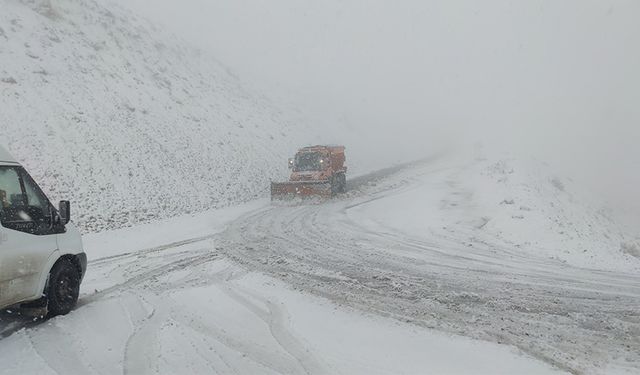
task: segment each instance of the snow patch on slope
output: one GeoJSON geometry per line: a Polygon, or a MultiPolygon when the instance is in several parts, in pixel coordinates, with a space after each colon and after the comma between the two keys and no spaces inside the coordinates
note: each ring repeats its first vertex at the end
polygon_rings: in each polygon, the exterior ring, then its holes
{"type": "Polygon", "coordinates": [[[640,263],[631,258],[621,250],[633,239],[616,219],[614,214],[606,205],[584,191],[576,182],[569,178],[562,178],[555,175],[549,166],[536,160],[503,159],[496,163],[486,162],[479,165],[482,169],[478,178],[483,188],[480,193],[481,205],[490,218],[485,231],[516,246],[581,267],[616,269],[640,269],[640,263]],[[501,204],[496,207],[498,200],[501,204]]]}
{"type": "Polygon", "coordinates": [[[351,214],[363,221],[423,237],[441,237],[463,242],[469,246],[482,245],[507,247],[580,267],[598,269],[640,271],[639,245],[633,231],[619,222],[614,212],[571,179],[558,176],[548,164],[533,159],[509,157],[471,158],[464,156],[449,158],[423,169],[421,174],[404,177],[414,182],[403,193],[370,203],[364,208],[354,210],[351,214]]]}
{"type": "Polygon", "coordinates": [[[305,136],[296,130],[285,115],[264,98],[246,90],[230,72],[216,61],[131,14],[113,5],[106,7],[95,1],[0,0],[0,124],[0,139],[28,169],[52,199],[70,199],[74,206],[74,220],[84,232],[93,232],[241,203],[265,195],[271,178],[286,178],[286,159],[305,136]]]}

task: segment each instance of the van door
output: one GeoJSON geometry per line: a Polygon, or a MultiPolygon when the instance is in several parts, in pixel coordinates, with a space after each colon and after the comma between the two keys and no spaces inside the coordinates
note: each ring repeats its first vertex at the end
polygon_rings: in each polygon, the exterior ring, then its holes
{"type": "Polygon", "coordinates": [[[53,226],[51,204],[23,168],[16,166],[0,166],[0,223],[2,227],[0,231],[0,307],[4,307],[31,299],[37,298],[42,291],[37,290],[40,279],[44,272],[49,272],[45,268],[50,258],[57,250],[56,234],[60,230],[53,226]]]}

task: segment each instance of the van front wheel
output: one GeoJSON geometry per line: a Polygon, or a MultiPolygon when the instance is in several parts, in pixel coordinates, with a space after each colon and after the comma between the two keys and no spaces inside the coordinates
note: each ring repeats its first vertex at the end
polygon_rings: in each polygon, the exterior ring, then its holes
{"type": "Polygon", "coordinates": [[[75,306],[79,297],[80,281],[80,273],[78,269],[70,260],[62,259],[54,265],[51,271],[46,295],[48,304],[47,308],[49,317],[60,315],[64,315],[70,312],[75,306]]]}

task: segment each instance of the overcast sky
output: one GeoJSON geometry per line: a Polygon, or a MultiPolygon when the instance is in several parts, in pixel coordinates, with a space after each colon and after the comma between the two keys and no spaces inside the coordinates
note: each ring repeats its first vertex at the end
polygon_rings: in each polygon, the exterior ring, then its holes
{"type": "Polygon", "coordinates": [[[640,183],[640,0],[569,0],[457,0],[153,0],[118,0],[214,55],[246,81],[261,88],[265,93],[300,106],[314,125],[327,128],[327,137],[339,142],[356,134],[369,134],[369,139],[404,144],[406,149],[427,148],[451,139],[482,140],[490,144],[534,153],[612,190],[638,202],[636,184],[640,183]]]}

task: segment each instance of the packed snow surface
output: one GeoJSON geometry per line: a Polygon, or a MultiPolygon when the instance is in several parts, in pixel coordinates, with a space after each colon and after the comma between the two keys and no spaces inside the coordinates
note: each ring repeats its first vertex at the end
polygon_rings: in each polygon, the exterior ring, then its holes
{"type": "Polygon", "coordinates": [[[301,289],[344,305],[456,334],[513,345],[533,356],[566,371],[583,374],[638,373],[640,369],[640,323],[637,312],[640,307],[639,260],[623,251],[618,241],[627,236],[596,209],[592,209],[569,190],[570,184],[561,183],[553,174],[547,176],[544,167],[529,169],[529,162],[499,159],[443,158],[396,170],[389,170],[350,182],[351,192],[344,198],[322,204],[280,205],[241,217],[224,232],[220,246],[223,252],[248,268],[262,271],[301,289]]]}
{"type": "Polygon", "coordinates": [[[181,373],[212,374],[400,374],[444,373],[451,374],[552,374],[560,372],[512,347],[445,334],[339,305],[329,300],[308,295],[274,278],[248,270],[232,262],[218,249],[216,233],[240,215],[267,209],[268,201],[258,201],[247,205],[170,220],[145,226],[85,236],[91,264],[83,286],[79,307],[69,315],[38,324],[8,313],[0,315],[4,339],[0,339],[0,374],[114,374],[181,373]]]}
{"type": "Polygon", "coordinates": [[[124,10],[92,0],[0,0],[0,141],[23,163],[52,199],[72,200],[76,222],[85,233],[114,228],[241,203],[266,195],[270,179],[285,177],[287,157],[303,142],[310,142],[302,124],[292,125],[286,116],[269,101],[247,89],[220,63],[124,10]]]}

